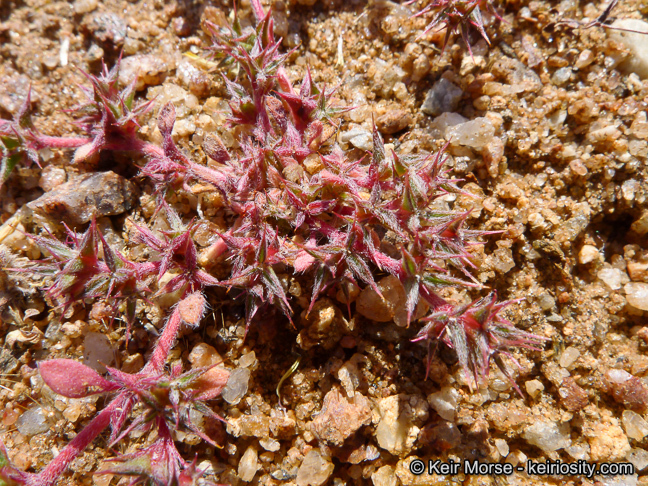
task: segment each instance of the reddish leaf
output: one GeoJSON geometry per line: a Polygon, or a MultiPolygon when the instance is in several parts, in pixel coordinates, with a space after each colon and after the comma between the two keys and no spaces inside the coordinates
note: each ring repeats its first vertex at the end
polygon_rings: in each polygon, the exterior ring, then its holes
{"type": "Polygon", "coordinates": [[[55,392],[69,398],[82,398],[91,395],[116,390],[118,386],[110,382],[101,376],[94,370],[74,360],[68,359],[57,359],[39,362],[39,369],[43,381],[55,392]]]}

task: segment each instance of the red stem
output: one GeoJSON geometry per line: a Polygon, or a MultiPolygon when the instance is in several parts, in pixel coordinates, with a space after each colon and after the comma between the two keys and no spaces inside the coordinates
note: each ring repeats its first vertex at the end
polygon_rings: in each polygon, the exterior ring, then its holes
{"type": "Polygon", "coordinates": [[[173,312],[163,330],[163,331],[149,360],[140,373],[140,374],[145,375],[152,372],[161,372],[164,366],[170,350],[176,338],[182,321],[177,305],[173,312]]]}
{"type": "Polygon", "coordinates": [[[88,143],[92,142],[92,138],[84,137],[58,137],[43,135],[38,135],[37,142],[44,147],[49,148],[76,148],[84,145],[88,143]]]}

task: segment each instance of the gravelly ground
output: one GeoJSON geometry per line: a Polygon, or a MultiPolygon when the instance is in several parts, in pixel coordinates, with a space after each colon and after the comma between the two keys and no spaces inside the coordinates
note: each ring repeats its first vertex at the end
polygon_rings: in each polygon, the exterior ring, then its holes
{"type": "MultiPolygon", "coordinates": [[[[426,19],[412,17],[413,8],[385,2],[306,2],[273,4],[277,29],[286,49],[296,47],[286,69],[297,80],[309,65],[316,80],[339,86],[338,99],[357,108],[346,115],[338,138],[344,146],[365,148],[361,137],[376,120],[386,140],[404,153],[425,153],[440,148],[452,134],[449,164],[475,198],[461,197],[449,203],[472,210],[470,227],[499,231],[474,251],[478,280],[505,299],[525,298],[511,307],[507,317],[520,327],[552,339],[543,352],[515,352],[521,368],[510,367],[522,391],[520,398],[500,372],[492,372],[489,387],[471,395],[449,350],[442,351],[432,362],[431,377],[425,381],[425,349],[409,341],[415,331],[355,314],[349,340],[330,350],[300,349],[288,324],[274,316],[243,339],[241,322],[231,306],[205,320],[200,331],[182,336],[174,358],[219,352],[228,367],[250,370],[248,394],[237,404],[216,401],[216,408],[230,423],[227,432],[215,430],[225,447],[214,452],[191,436],[179,437],[185,457],[211,462],[219,482],[237,484],[252,474],[251,483],[272,484],[315,484],[442,484],[464,481],[468,484],[512,483],[645,484],[640,469],[648,465],[648,424],[642,418],[648,407],[646,297],[648,277],[648,213],[646,175],[648,153],[647,80],[623,69],[629,51],[600,28],[580,29],[559,20],[597,18],[605,5],[572,2],[512,1],[498,7],[504,21],[487,17],[490,46],[474,35],[471,57],[461,40],[452,39],[441,55],[442,35],[433,32],[418,39],[426,19]],[[633,462],[639,474],[613,482],[609,478],[509,476],[414,478],[406,469],[413,457],[521,463],[545,459],[633,462]],[[454,90],[442,104],[420,110],[431,87],[447,93],[451,82],[454,90]],[[274,388],[300,355],[299,369],[282,384],[282,409],[274,388]],[[332,433],[323,418],[341,420],[332,433]],[[475,121],[458,132],[450,125],[475,121]]],[[[111,66],[123,50],[123,80],[130,80],[139,66],[140,97],[155,99],[152,114],[140,131],[151,140],[160,141],[155,114],[170,99],[176,106],[178,143],[198,161],[206,160],[199,146],[207,133],[218,132],[226,143],[229,137],[222,114],[224,90],[218,73],[205,74],[209,65],[183,53],[201,54],[207,45],[201,21],[222,21],[230,9],[218,3],[144,1],[132,2],[85,0],[65,2],[3,0],[0,4],[0,116],[7,118],[20,106],[31,82],[39,130],[53,136],[75,132],[73,120],[65,111],[77,104],[83,69],[97,73],[103,56],[111,66]]],[[[137,328],[133,341],[125,346],[123,327],[109,327],[99,308],[75,308],[64,317],[50,311],[38,289],[24,287],[20,299],[12,299],[3,279],[0,305],[4,346],[0,359],[2,422],[1,437],[19,467],[40,470],[91,417],[102,400],[63,400],[43,386],[34,364],[45,357],[81,357],[88,354],[88,335],[106,335],[121,368],[136,370],[151,342],[144,327],[137,328]],[[45,428],[30,436],[15,427],[24,411],[39,405],[45,412],[45,428]]],[[[3,222],[24,205],[88,168],[70,164],[70,151],[43,152],[44,169],[20,168],[0,193],[3,222]]],[[[59,484],[109,484],[110,477],[92,475],[111,454],[103,439],[79,457],[59,484]]],[[[151,189],[142,179],[135,178],[140,196],[129,217],[146,220],[154,211],[151,189]]],[[[41,251],[18,231],[2,242],[20,257],[38,259],[41,251]]],[[[645,3],[627,0],[614,9],[614,17],[646,19],[645,3]]],[[[122,214],[103,222],[117,240],[127,235],[122,214]]],[[[159,327],[164,311],[156,308],[141,310],[141,323],[159,327]]],[[[196,200],[179,198],[173,202],[191,214],[196,200]]],[[[480,294],[457,291],[448,296],[464,302],[480,294]]],[[[147,440],[141,436],[119,446],[123,452],[147,440]]],[[[205,213],[217,227],[220,217],[205,203],[205,213]]],[[[208,234],[197,234],[197,244],[207,246],[208,234]]],[[[128,161],[107,160],[100,163],[125,166],[128,161]]],[[[24,224],[26,230],[40,231],[37,223],[24,224]]]]}

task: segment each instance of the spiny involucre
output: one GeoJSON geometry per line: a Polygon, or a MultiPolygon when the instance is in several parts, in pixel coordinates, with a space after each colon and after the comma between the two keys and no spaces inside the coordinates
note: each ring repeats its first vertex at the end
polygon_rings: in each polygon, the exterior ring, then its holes
{"type": "Polygon", "coordinates": [[[133,242],[142,244],[152,250],[153,258],[144,262],[132,261],[109,245],[98,229],[94,218],[85,233],[79,235],[67,228],[67,242],[62,242],[52,237],[34,237],[35,242],[50,255],[48,259],[22,271],[29,270],[52,278],[53,282],[46,294],[55,302],[60,302],[65,310],[75,302],[90,299],[112,302],[114,312],[123,304],[127,323],[127,340],[135,318],[136,302],[165,293],[180,292],[180,298],[218,283],[217,279],[198,268],[196,247],[191,235],[194,226],[184,224],[175,211],[164,203],[160,208],[164,208],[171,229],[159,237],[144,226],[133,225],[134,233],[133,242]],[[153,280],[159,281],[171,269],[177,274],[155,293],[148,287],[153,280]]]}
{"type": "Polygon", "coordinates": [[[31,92],[30,88],[22,105],[11,121],[0,119],[0,188],[8,179],[17,164],[22,163],[39,165],[39,150],[46,149],[76,148],[73,163],[94,159],[101,151],[119,151],[138,152],[149,157],[162,156],[162,150],[155,145],[142,141],[137,134],[139,127],[139,119],[151,109],[152,101],[135,103],[135,79],[129,86],[121,87],[118,79],[120,59],[110,71],[103,63],[101,73],[97,76],[81,71],[90,83],[91,87],[79,86],[86,100],[73,110],[81,116],[76,123],[86,136],[58,137],[44,135],[37,130],[32,119],[31,92]]]}
{"type": "MultiPolygon", "coordinates": [[[[450,193],[461,193],[454,180],[448,176],[442,152],[428,157],[402,156],[386,151],[382,138],[374,127],[372,152],[364,157],[342,150],[332,137],[339,124],[338,116],[343,110],[330,101],[334,91],[318,86],[307,68],[298,90],[293,87],[272,34],[272,18],[253,0],[257,26],[243,31],[237,21],[231,29],[214,29],[214,54],[238,65],[236,78],[226,80],[232,98],[230,124],[241,131],[240,152],[228,151],[220,141],[212,138],[205,146],[205,153],[217,163],[211,169],[192,170],[192,176],[216,186],[237,216],[235,223],[213,244],[208,254],[213,258],[225,253],[232,264],[231,277],[219,284],[241,289],[245,297],[248,324],[262,304],[274,303],[290,318],[292,307],[274,271],[278,264],[292,268],[293,272],[313,276],[310,309],[322,294],[344,282],[370,286],[380,295],[375,276],[379,271],[397,276],[405,288],[408,322],[421,299],[432,309],[431,322],[416,340],[443,340],[456,350],[471,387],[480,385],[487,377],[491,356],[501,365],[500,357],[508,348],[517,346],[538,349],[543,339],[518,330],[498,314],[507,303],[497,305],[495,295],[459,308],[439,296],[440,286],[481,287],[470,273],[473,264],[469,247],[478,243],[477,238],[488,233],[464,228],[468,214],[446,209],[442,198],[450,193]],[[455,332],[456,324],[465,330],[455,332]]],[[[436,21],[446,22],[450,31],[472,22],[487,40],[479,10],[489,2],[447,0],[430,3],[437,11],[436,21]]]]}
{"type": "MultiPolygon", "coordinates": [[[[420,17],[429,13],[432,16],[421,35],[426,34],[440,25],[445,25],[445,35],[443,49],[445,49],[451,35],[459,32],[472,56],[472,51],[469,39],[470,28],[476,29],[485,41],[490,45],[490,40],[485,30],[483,15],[483,11],[487,10],[500,20],[501,18],[493,6],[493,0],[429,0],[426,4],[416,15],[420,17]]],[[[417,0],[413,0],[407,3],[415,3],[417,0]]]]}

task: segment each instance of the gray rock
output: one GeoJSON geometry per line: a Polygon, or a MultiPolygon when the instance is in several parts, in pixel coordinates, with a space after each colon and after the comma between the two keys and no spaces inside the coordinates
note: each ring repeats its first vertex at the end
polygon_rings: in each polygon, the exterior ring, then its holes
{"type": "MultiPolygon", "coordinates": [[[[12,114],[17,112],[23,104],[30,86],[31,81],[29,77],[23,74],[18,73],[9,67],[5,67],[5,74],[0,75],[0,109],[12,114]]],[[[33,91],[31,98],[33,104],[35,95],[33,91]]]]}
{"type": "Polygon", "coordinates": [[[111,366],[115,359],[115,351],[109,339],[103,334],[96,332],[89,332],[84,339],[84,358],[83,363],[93,369],[101,373],[105,373],[106,369],[104,365],[111,366]]]}
{"type": "Polygon", "coordinates": [[[127,32],[127,25],[124,19],[116,14],[111,12],[98,12],[92,15],[89,20],[82,25],[88,33],[99,42],[105,43],[109,42],[115,46],[119,46],[123,45],[127,32]]]}
{"type": "Polygon", "coordinates": [[[16,423],[16,427],[21,434],[28,436],[33,436],[48,431],[50,427],[45,415],[43,408],[39,406],[35,406],[23,413],[18,419],[16,423]]]}
{"type": "Polygon", "coordinates": [[[27,205],[29,209],[40,215],[57,223],[63,221],[73,225],[83,224],[89,222],[94,214],[98,218],[104,216],[110,216],[124,213],[134,207],[137,201],[137,188],[132,182],[112,172],[99,172],[101,173],[86,174],[79,176],[47,193],[27,205]]]}
{"type": "Polygon", "coordinates": [[[542,88],[543,84],[540,78],[536,72],[529,68],[519,61],[510,59],[510,69],[506,76],[508,84],[510,85],[514,93],[527,92],[535,92],[542,88]]]}
{"type": "Polygon", "coordinates": [[[459,87],[442,77],[428,92],[425,100],[421,108],[422,112],[429,115],[436,116],[446,112],[452,112],[456,111],[463,93],[459,87]]]}
{"type": "Polygon", "coordinates": [[[571,445],[570,428],[568,423],[558,423],[547,420],[537,420],[525,429],[523,435],[524,439],[529,443],[538,447],[546,453],[556,451],[562,449],[571,445]]]}

